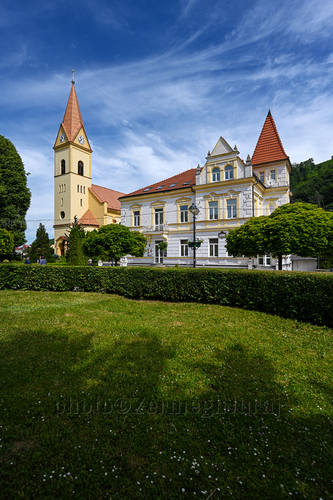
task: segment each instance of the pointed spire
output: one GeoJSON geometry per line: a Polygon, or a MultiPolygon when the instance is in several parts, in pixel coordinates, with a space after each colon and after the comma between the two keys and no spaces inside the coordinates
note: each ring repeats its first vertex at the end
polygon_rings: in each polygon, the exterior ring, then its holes
{"type": "Polygon", "coordinates": [[[277,161],[286,160],[290,159],[285,152],[276,128],[275,123],[271,114],[270,109],[269,111],[263,127],[254,152],[252,158],[252,164],[255,168],[255,166],[277,161]]]}
{"type": "Polygon", "coordinates": [[[72,87],[70,93],[62,125],[69,141],[74,141],[76,136],[83,125],[83,122],[78,102],[74,85],[74,74],[73,76],[72,87]]]}

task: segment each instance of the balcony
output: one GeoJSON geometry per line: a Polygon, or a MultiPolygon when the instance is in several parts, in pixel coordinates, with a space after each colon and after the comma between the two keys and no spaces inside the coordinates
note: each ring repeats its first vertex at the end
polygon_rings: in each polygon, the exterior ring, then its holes
{"type": "Polygon", "coordinates": [[[168,226],[167,224],[160,224],[158,225],[142,226],[142,233],[150,233],[148,234],[156,233],[160,233],[164,232],[164,233],[169,231],[168,226]]]}

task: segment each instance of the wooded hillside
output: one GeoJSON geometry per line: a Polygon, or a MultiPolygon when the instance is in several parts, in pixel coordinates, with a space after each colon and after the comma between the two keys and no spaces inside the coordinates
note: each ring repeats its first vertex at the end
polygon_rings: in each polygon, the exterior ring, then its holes
{"type": "Polygon", "coordinates": [[[291,200],[292,204],[299,201],[315,204],[328,210],[333,210],[333,158],[325,162],[315,165],[313,158],[307,160],[298,164],[293,164],[291,173],[290,182],[292,195],[291,200]]]}

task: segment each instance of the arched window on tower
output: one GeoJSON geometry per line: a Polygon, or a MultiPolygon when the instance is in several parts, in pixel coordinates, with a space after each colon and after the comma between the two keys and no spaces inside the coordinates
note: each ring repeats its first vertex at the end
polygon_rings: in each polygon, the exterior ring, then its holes
{"type": "Polygon", "coordinates": [[[65,164],[66,165],[64,158],[62,161],[61,159],[61,175],[65,174],[66,168],[65,164]]]}
{"type": "Polygon", "coordinates": [[[83,176],[84,174],[84,166],[82,161],[79,161],[78,164],[78,175],[79,175],[83,176]]]}

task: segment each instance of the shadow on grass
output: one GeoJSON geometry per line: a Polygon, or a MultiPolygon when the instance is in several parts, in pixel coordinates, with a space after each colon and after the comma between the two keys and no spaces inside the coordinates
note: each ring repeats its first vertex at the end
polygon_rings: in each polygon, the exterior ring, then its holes
{"type": "Polygon", "coordinates": [[[263,356],[250,354],[240,342],[226,349],[214,349],[208,360],[184,361],[184,370],[189,368],[195,380],[205,382],[189,397],[186,392],[186,383],[164,382],[163,377],[169,374],[168,362],[182,354],[172,346],[165,346],[156,335],[149,333],[119,335],[107,345],[99,346],[93,339],[95,332],[70,338],[61,332],[49,334],[41,330],[24,334],[24,341],[19,333],[0,343],[1,361],[1,422],[3,433],[0,477],[5,498],[18,498],[18,491],[26,498],[180,498],[192,498],[196,494],[203,498],[225,498],[232,490],[234,498],[283,498],[291,492],[312,498],[330,492],[333,449],[330,424],[322,417],[294,417],[292,410],[299,402],[293,394],[288,395],[277,381],[274,366],[263,356]],[[65,472],[71,479],[64,479],[65,472]]]}

